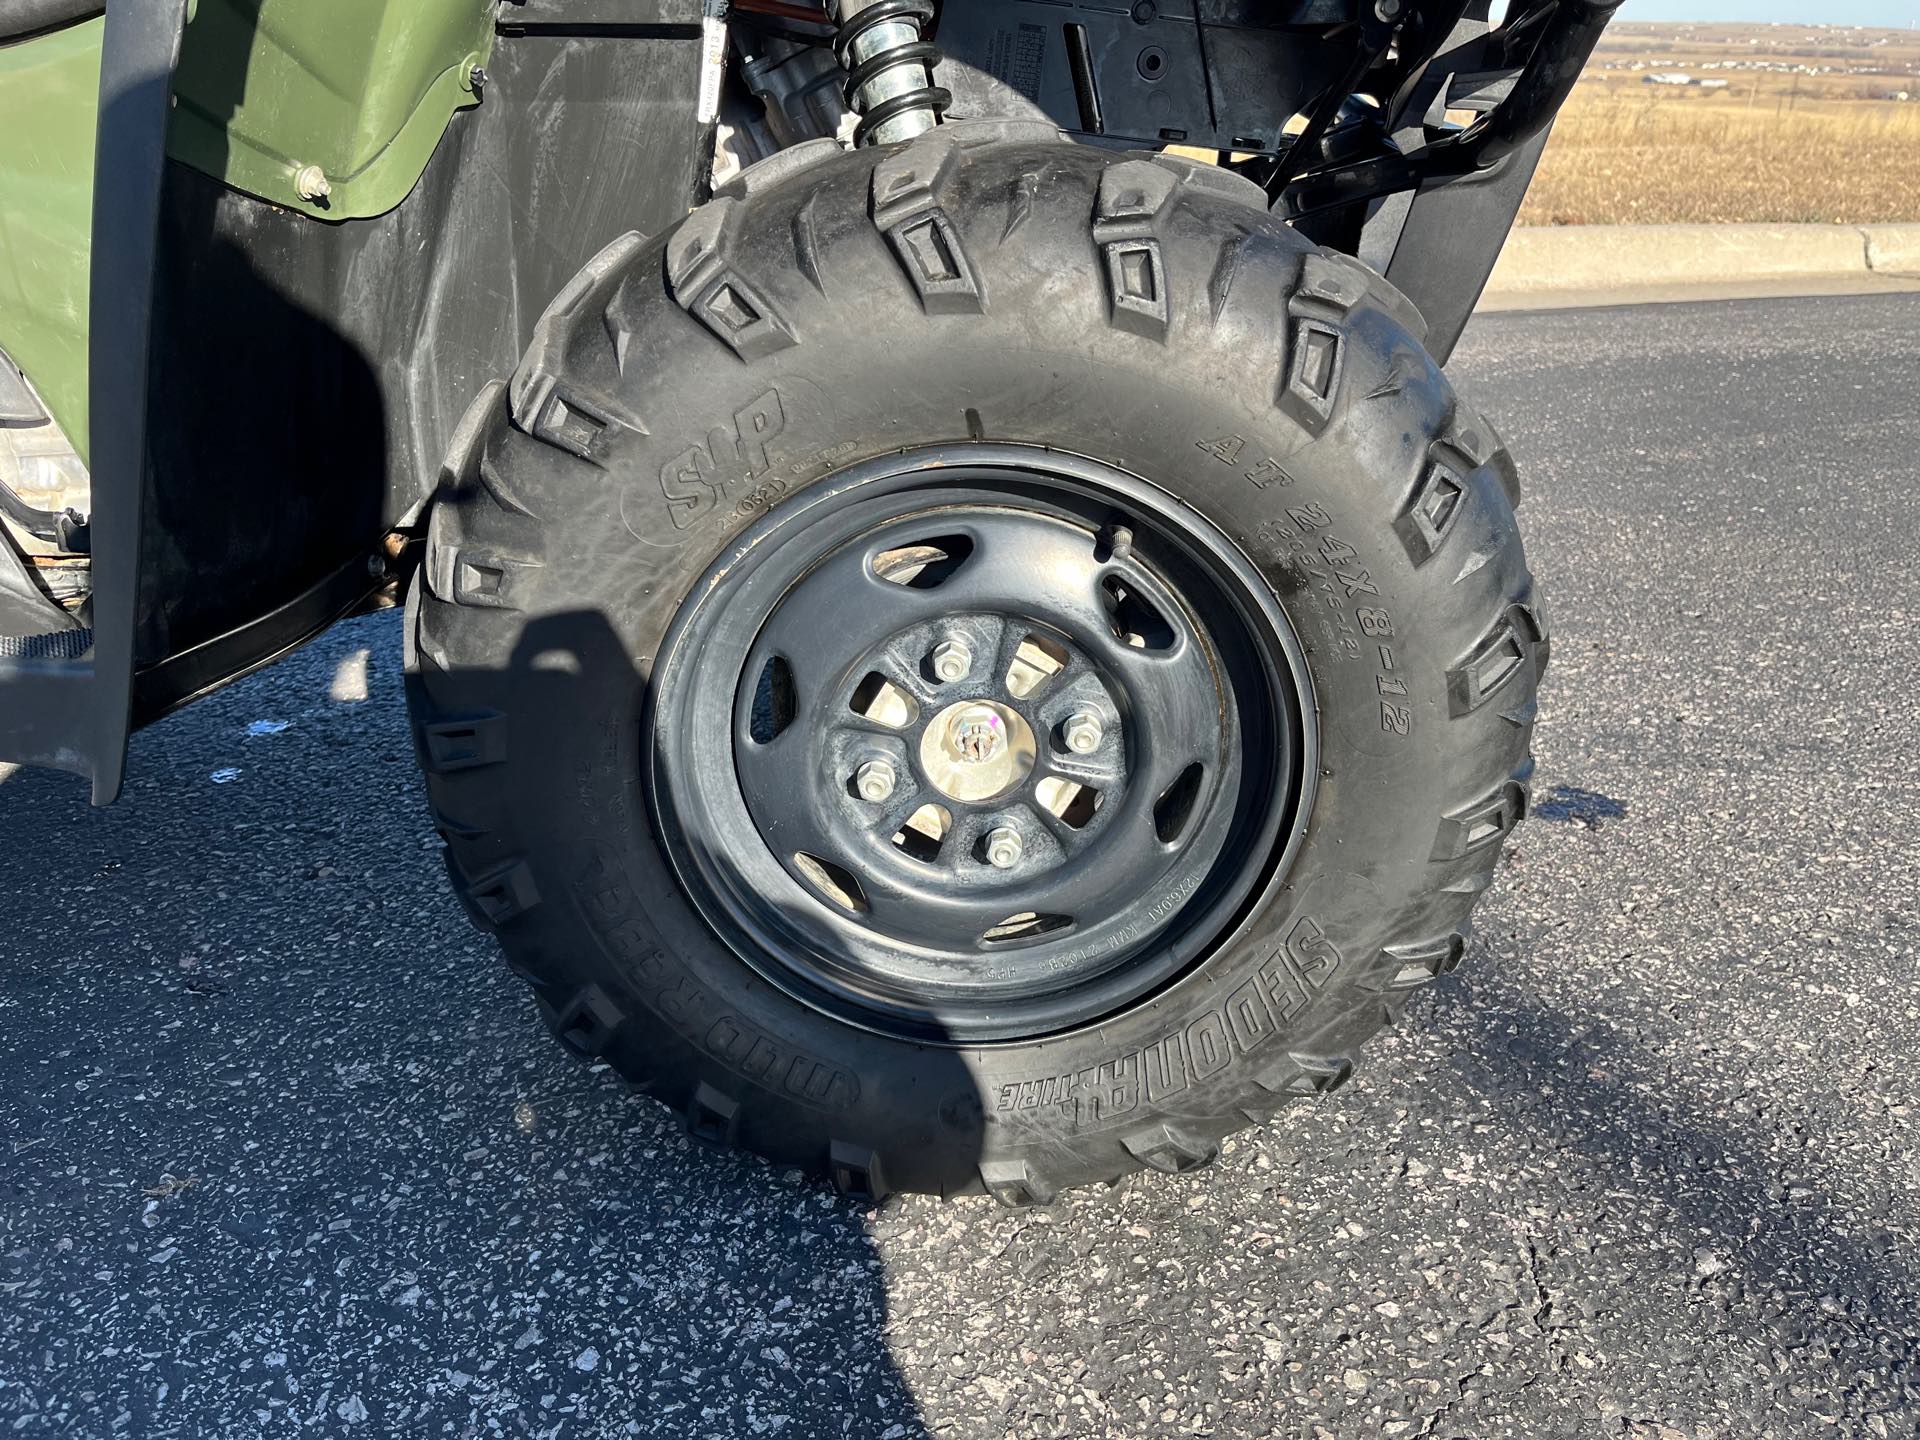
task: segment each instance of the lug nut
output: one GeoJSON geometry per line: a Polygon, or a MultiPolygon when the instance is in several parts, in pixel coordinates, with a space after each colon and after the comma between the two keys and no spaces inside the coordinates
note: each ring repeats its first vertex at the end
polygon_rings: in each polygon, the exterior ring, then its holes
{"type": "Polygon", "coordinates": [[[999,869],[1008,869],[1017,864],[1023,853],[1024,846],[1020,833],[1008,826],[999,826],[990,832],[985,839],[985,853],[990,864],[999,869]]]}
{"type": "Polygon", "coordinates": [[[972,653],[966,642],[960,639],[948,639],[937,644],[931,653],[931,660],[934,672],[939,679],[945,682],[953,682],[966,678],[973,663],[972,653]]]}
{"type": "Polygon", "coordinates": [[[1098,716],[1092,712],[1082,711],[1070,716],[1063,725],[1062,734],[1069,750],[1077,754],[1089,754],[1098,748],[1103,737],[1103,726],[1098,716]]]}
{"type": "Polygon", "coordinates": [[[891,797],[897,785],[897,776],[894,766],[889,760],[883,758],[866,761],[859,766],[855,775],[855,787],[861,798],[870,802],[882,802],[891,797]]]}

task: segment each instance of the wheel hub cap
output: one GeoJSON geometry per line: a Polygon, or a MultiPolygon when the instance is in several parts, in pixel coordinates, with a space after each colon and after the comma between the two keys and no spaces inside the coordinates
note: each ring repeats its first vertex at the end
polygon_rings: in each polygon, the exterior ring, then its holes
{"type": "Polygon", "coordinates": [[[963,802],[978,802],[997,796],[1024,780],[1033,769],[1037,744],[1030,724],[1007,704],[986,700],[956,703],[946,708],[927,726],[919,745],[920,767],[929,782],[947,798],[963,802]]]}

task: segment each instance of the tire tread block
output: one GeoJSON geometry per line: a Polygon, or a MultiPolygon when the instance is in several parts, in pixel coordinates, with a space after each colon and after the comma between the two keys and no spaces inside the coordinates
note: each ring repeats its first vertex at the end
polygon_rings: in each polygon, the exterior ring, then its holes
{"type": "Polygon", "coordinates": [[[763,293],[737,270],[729,258],[733,228],[739,223],[741,200],[727,194],[694,211],[668,241],[665,264],[669,290],[677,303],[745,362],[761,359],[797,344],[796,332],[775,310],[763,293]]]}
{"type": "Polygon", "coordinates": [[[624,1011],[598,986],[590,985],[582,988],[558,1014],[554,1027],[561,1042],[576,1055],[587,1060],[602,1057],[626,1019],[624,1011]]]}
{"type": "Polygon", "coordinates": [[[1435,446],[1408,503],[1393,525],[1414,564],[1422,564],[1439,551],[1468,507],[1468,478],[1452,461],[1445,446],[1435,446]]]}
{"type": "Polygon", "coordinates": [[[1181,182],[1178,173],[1148,160],[1128,159],[1106,167],[1098,186],[1091,235],[1101,254],[1113,325],[1156,342],[1167,340],[1171,311],[1165,264],[1159,230],[1181,182]]]}
{"type": "Polygon", "coordinates": [[[457,606],[511,611],[521,609],[521,595],[532,574],[543,568],[541,562],[530,557],[506,555],[476,546],[449,543],[437,527],[430,535],[423,567],[423,579],[436,598],[457,606]]]}
{"type": "Polygon", "coordinates": [[[851,1141],[835,1140],[830,1144],[829,1173],[836,1188],[843,1195],[876,1203],[886,1198],[890,1192],[879,1155],[872,1147],[851,1141]]]}
{"type": "Polygon", "coordinates": [[[1280,408],[1312,436],[1322,433],[1330,421],[1339,397],[1345,358],[1345,336],[1341,329],[1329,321],[1309,315],[1295,316],[1289,338],[1286,378],[1280,398],[1280,408]]]}
{"type": "Polygon", "coordinates": [[[948,137],[934,136],[932,142],[908,146],[886,156],[874,167],[870,187],[870,213],[914,289],[926,314],[982,314],[986,306],[981,285],[959,231],[942,204],[941,193],[948,177],[961,161],[961,148],[948,137]]]}
{"type": "Polygon", "coordinates": [[[508,385],[508,410],[515,425],[528,434],[582,458],[593,458],[596,444],[609,429],[646,430],[643,424],[631,417],[616,417],[610,404],[565,392],[558,377],[566,367],[568,347],[581,323],[606,317],[611,299],[646,240],[637,232],[627,232],[607,244],[555,295],[535,325],[531,341],[508,385]]]}
{"type": "Polygon", "coordinates": [[[986,1192],[1006,1208],[1023,1209],[1052,1204],[1057,1196],[1059,1188],[1041,1180],[1027,1161],[1022,1159],[980,1160],[977,1170],[986,1192]]]}
{"type": "Polygon", "coordinates": [[[1537,652],[1546,635],[1533,606],[1525,599],[1513,602],[1473,648],[1447,674],[1450,713],[1457,718],[1472,713],[1502,693],[1518,674],[1529,673],[1536,679],[1545,662],[1537,652]]]}
{"type": "Polygon", "coordinates": [[[1432,940],[1385,947],[1363,982],[1367,988],[1378,993],[1403,992],[1419,988],[1456,969],[1465,953],[1468,937],[1468,931],[1458,930],[1432,940]]]}
{"type": "Polygon", "coordinates": [[[688,1134],[697,1141],[722,1148],[730,1147],[734,1142],[741,1114],[741,1103],[703,1080],[696,1087],[686,1106],[684,1118],[688,1134]]]}
{"type": "Polygon", "coordinates": [[[1431,856],[1434,861],[1455,861],[1479,851],[1497,848],[1527,814],[1534,763],[1530,760],[1489,794],[1441,817],[1431,856]]]}
{"type": "Polygon", "coordinates": [[[1219,1157],[1219,1142],[1189,1128],[1167,1121],[1123,1136],[1122,1145],[1142,1164],[1166,1174],[1183,1174],[1208,1166],[1219,1157]]]}
{"type": "Polygon", "coordinates": [[[1353,1058],[1348,1055],[1319,1055],[1290,1051],[1284,1063],[1254,1077],[1257,1084],[1273,1093],[1296,1097],[1316,1097],[1332,1093],[1346,1083],[1353,1071],[1353,1058]]]}
{"type": "Polygon", "coordinates": [[[523,859],[511,859],[470,880],[465,888],[468,900],[489,925],[498,927],[519,918],[539,905],[541,897],[530,868],[523,859]]]}
{"type": "Polygon", "coordinates": [[[467,715],[445,716],[419,726],[420,748],[424,766],[432,775],[445,775],[501,763],[507,758],[508,717],[498,710],[480,710],[467,715]]]}

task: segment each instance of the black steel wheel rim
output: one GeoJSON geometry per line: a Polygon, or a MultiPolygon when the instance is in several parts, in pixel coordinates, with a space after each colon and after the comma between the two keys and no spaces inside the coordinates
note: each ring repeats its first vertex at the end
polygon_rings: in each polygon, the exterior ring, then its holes
{"type": "Polygon", "coordinates": [[[1022,447],[971,444],[890,456],[829,477],[773,510],[730,545],[683,603],[654,672],[646,773],[653,815],[684,888],[706,920],[762,976],[802,1000],[866,1027],[923,1040],[994,1042],[1048,1035],[1106,1018],[1156,992],[1225,938],[1280,872],[1302,830],[1312,774],[1313,711],[1302,649],[1265,582],[1224,534],[1163,491],[1100,462],[1022,447]]]}

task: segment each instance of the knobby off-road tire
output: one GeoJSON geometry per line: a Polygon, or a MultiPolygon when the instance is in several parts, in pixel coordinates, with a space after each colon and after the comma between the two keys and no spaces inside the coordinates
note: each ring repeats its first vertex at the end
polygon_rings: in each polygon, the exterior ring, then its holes
{"type": "Polygon", "coordinates": [[[680,1111],[694,1135],[824,1173],[853,1194],[987,1192],[1016,1205],[1140,1168],[1181,1172],[1213,1159],[1223,1136],[1343,1083],[1364,1040],[1463,954],[1471,911],[1528,799],[1530,733],[1548,639],[1516,530],[1514,469],[1493,428],[1460,404],[1416,337],[1421,318],[1384,280],[1269,219],[1256,186],[1179,158],[1104,154],[1019,125],[955,124],[905,147],[851,154],[813,143],[763,161],[667,236],[610,245],[552,304],[518,373],[475,403],[453,448],[410,606],[409,692],[418,749],[453,881],[476,923],[495,934],[561,1040],[680,1111]],[[933,445],[953,454],[1006,442],[1095,460],[1148,482],[1234,546],[1284,613],[1308,674],[1295,817],[1236,914],[1203,956],[1116,1013],[1038,1038],[955,1044],[866,1024],[801,994],[717,935],[673,864],[703,817],[662,818],[649,683],[680,609],[758,559],[754,530],[866,464],[933,445]]]}

